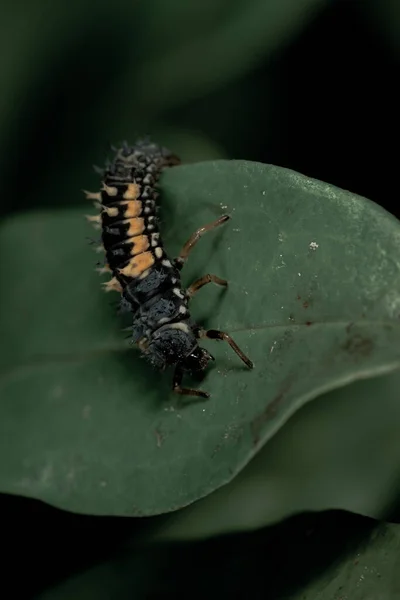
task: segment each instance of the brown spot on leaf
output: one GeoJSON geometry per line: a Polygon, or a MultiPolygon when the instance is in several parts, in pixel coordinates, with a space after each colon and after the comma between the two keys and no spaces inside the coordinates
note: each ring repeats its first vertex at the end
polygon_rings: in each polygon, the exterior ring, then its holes
{"type": "Polygon", "coordinates": [[[287,382],[282,386],[281,390],[266,407],[262,412],[253,419],[250,425],[253,443],[256,446],[259,442],[262,429],[265,423],[274,418],[279,407],[281,405],[285,398],[292,385],[292,382],[287,382]]]}
{"type": "Polygon", "coordinates": [[[213,450],[211,456],[211,458],[214,458],[218,452],[222,449],[222,444],[220,443],[218,443],[213,450]]]}
{"type": "Polygon", "coordinates": [[[309,301],[307,300],[306,299],[303,303],[303,308],[307,309],[310,305],[309,301]]]}
{"type": "Polygon", "coordinates": [[[305,322],[306,326],[311,326],[313,324],[312,321],[307,321],[305,322]]]}
{"type": "Polygon", "coordinates": [[[373,341],[369,338],[363,336],[359,334],[354,334],[350,336],[342,346],[342,349],[348,353],[356,358],[361,357],[366,357],[370,355],[373,349],[374,345],[373,341]]]}

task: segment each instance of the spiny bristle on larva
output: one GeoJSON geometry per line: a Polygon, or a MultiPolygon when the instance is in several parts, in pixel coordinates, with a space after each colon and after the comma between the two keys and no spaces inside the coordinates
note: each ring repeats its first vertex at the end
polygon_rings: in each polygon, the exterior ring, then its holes
{"type": "Polygon", "coordinates": [[[96,200],[101,202],[101,196],[100,192],[91,192],[86,190],[82,190],[85,195],[86,195],[86,199],[91,200],[96,200]]]}
{"type": "Polygon", "coordinates": [[[109,266],[107,265],[102,266],[104,267],[96,267],[95,270],[100,274],[110,273],[112,272],[109,266]]]}
{"type": "Polygon", "coordinates": [[[119,212],[119,211],[118,207],[114,206],[113,207],[103,206],[102,208],[102,212],[107,214],[110,217],[117,217],[119,212]]]}
{"type": "Polygon", "coordinates": [[[108,195],[109,196],[116,196],[118,193],[118,189],[115,187],[111,187],[103,183],[102,188],[102,190],[106,192],[108,195]]]}
{"type": "Polygon", "coordinates": [[[99,215],[85,215],[86,219],[90,222],[94,223],[101,224],[101,216],[99,215]]]}
{"type": "Polygon", "coordinates": [[[101,229],[101,217],[98,215],[85,215],[86,219],[91,223],[94,228],[94,229],[99,230],[101,229]]]}
{"type": "Polygon", "coordinates": [[[112,291],[116,291],[120,293],[122,293],[122,288],[120,284],[116,278],[115,277],[110,280],[109,281],[102,284],[103,287],[106,292],[112,291]]]}

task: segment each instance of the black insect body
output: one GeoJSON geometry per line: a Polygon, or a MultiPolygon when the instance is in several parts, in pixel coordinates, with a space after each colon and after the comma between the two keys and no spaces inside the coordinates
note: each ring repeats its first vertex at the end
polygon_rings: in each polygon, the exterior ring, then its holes
{"type": "Polygon", "coordinates": [[[99,271],[112,273],[112,279],[105,284],[106,291],[113,290],[121,292],[123,309],[133,312],[132,340],[156,368],[161,370],[174,365],[173,389],[176,393],[208,398],[209,394],[203,391],[180,387],[184,372],[192,373],[204,370],[213,358],[209,352],[197,344],[200,339],[207,338],[227,341],[242,360],[251,369],[253,365],[228,334],[217,330],[204,330],[192,320],[189,310],[189,301],[198,290],[210,282],[223,286],[228,282],[210,273],[192,283],[186,290],[182,286],[180,272],[191,251],[202,235],[227,221],[229,216],[223,215],[213,222],[198,229],[187,241],[177,258],[170,260],[164,250],[158,226],[157,213],[157,182],[163,169],[179,163],[179,159],[167,150],[149,142],[139,142],[131,147],[126,144],[116,151],[114,159],[104,171],[102,189],[97,193],[86,192],[87,198],[95,200],[101,214],[87,218],[100,226],[102,231],[102,244],[106,257],[106,265],[99,271]]]}

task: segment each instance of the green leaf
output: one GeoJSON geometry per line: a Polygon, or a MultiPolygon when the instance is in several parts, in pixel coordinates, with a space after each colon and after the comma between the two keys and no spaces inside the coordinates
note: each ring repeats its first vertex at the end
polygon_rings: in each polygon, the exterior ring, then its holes
{"type": "Polygon", "coordinates": [[[217,161],[172,169],[163,176],[162,223],[167,248],[174,256],[192,231],[227,211],[233,218],[226,226],[205,236],[194,250],[184,274],[184,284],[210,271],[230,280],[228,292],[208,285],[192,301],[192,312],[197,320],[229,332],[255,363],[255,369],[249,372],[226,344],[206,342],[216,357],[215,368],[209,369],[201,387],[213,394],[208,402],[180,406],[170,390],[170,374],[158,375],[124,343],[118,320],[93,271],[94,258],[84,239],[89,232],[81,210],[35,212],[6,220],[0,233],[3,339],[0,417],[0,490],[35,497],[71,510],[96,514],[149,515],[179,509],[230,481],[299,407],[319,394],[357,379],[375,376],[400,367],[400,275],[399,262],[400,230],[398,221],[372,202],[285,169],[241,161],[217,161]]]}
{"type": "Polygon", "coordinates": [[[400,580],[398,568],[398,559],[400,548],[400,525],[376,524],[368,519],[340,512],[330,512],[319,514],[307,514],[266,529],[244,535],[233,535],[198,543],[180,543],[126,548],[110,559],[73,577],[39,596],[40,600],[105,600],[111,598],[185,598],[190,589],[190,598],[206,598],[211,588],[213,597],[233,598],[264,598],[294,600],[398,600],[400,592],[400,580]]]}
{"type": "Polygon", "coordinates": [[[312,510],[342,509],[378,519],[387,518],[393,502],[399,498],[400,448],[398,430],[400,419],[400,370],[388,375],[355,382],[347,386],[328,392],[300,409],[262,449],[237,477],[205,498],[180,511],[164,516],[165,521],[150,533],[144,532],[145,539],[160,540],[182,540],[202,538],[263,527],[280,521],[294,514],[312,510]]]}

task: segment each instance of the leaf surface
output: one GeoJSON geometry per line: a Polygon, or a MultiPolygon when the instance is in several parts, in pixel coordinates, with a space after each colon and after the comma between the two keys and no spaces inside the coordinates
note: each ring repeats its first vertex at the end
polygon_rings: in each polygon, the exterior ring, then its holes
{"type": "Polygon", "coordinates": [[[82,216],[88,208],[28,213],[5,221],[0,232],[3,348],[1,359],[0,451],[0,490],[36,497],[67,509],[95,514],[148,515],[179,509],[230,481],[301,405],[323,392],[356,380],[398,369],[400,361],[400,230],[398,221],[372,202],[285,169],[241,161],[217,161],[173,168],[162,179],[162,228],[167,249],[175,256],[192,231],[226,212],[233,217],[225,226],[204,236],[193,251],[183,275],[184,285],[209,271],[229,280],[230,286],[226,292],[209,285],[192,300],[192,313],[200,323],[228,331],[256,364],[250,372],[224,343],[206,342],[217,361],[199,385],[212,394],[210,401],[182,406],[170,391],[170,373],[159,375],[128,346],[120,330],[120,321],[101,289],[93,265],[95,259],[84,238],[92,234],[82,216]]]}

